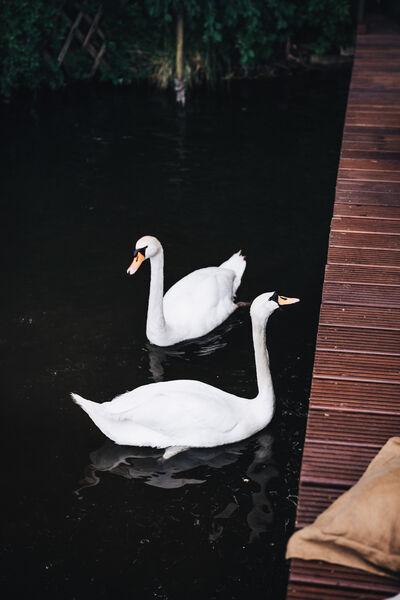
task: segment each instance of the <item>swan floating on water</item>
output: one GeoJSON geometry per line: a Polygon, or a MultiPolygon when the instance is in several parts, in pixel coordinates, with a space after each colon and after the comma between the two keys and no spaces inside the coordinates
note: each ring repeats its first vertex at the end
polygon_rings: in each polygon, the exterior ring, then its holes
{"type": "Polygon", "coordinates": [[[155,448],[165,448],[163,458],[168,459],[180,452],[193,447],[212,447],[237,442],[251,436],[265,427],[273,417],[275,400],[267,350],[265,329],[269,316],[281,305],[292,304],[300,300],[279,296],[275,291],[259,295],[253,302],[250,309],[252,326],[258,393],[254,399],[243,398],[196,380],[178,380],[154,383],[142,386],[118,396],[109,402],[98,403],[87,400],[76,394],[71,394],[74,401],[79,404],[97,426],[108,438],[121,445],[147,446],[155,448]]]}
{"type": "Polygon", "coordinates": [[[240,304],[233,302],[247,263],[240,251],[218,266],[203,268],[192,272],[177,282],[164,294],[164,256],[162,246],[158,239],[152,236],[144,236],[137,241],[133,260],[127,271],[131,275],[137,271],[144,260],[150,259],[151,275],[146,330],[146,334],[150,342],[159,346],[169,346],[185,340],[201,337],[213,330],[232,314],[240,304]]]}

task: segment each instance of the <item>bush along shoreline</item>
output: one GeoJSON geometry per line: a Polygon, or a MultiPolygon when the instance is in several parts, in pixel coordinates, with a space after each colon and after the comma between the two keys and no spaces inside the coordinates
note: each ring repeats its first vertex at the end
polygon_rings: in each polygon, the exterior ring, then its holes
{"type": "Polygon", "coordinates": [[[87,0],[78,4],[71,0],[3,0],[0,4],[0,97],[7,102],[17,90],[57,89],[74,81],[96,80],[121,85],[144,81],[162,88],[214,84],[228,79],[269,76],[306,65],[322,65],[347,61],[354,41],[354,26],[355,2],[351,0],[121,0],[87,0]]]}

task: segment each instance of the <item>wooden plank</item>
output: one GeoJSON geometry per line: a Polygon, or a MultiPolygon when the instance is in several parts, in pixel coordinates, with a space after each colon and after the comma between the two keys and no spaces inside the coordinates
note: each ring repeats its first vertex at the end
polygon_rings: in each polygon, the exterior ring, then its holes
{"type": "Polygon", "coordinates": [[[355,328],[360,328],[400,330],[400,309],[393,308],[377,307],[354,305],[347,305],[336,302],[332,304],[323,303],[321,306],[320,317],[319,321],[321,325],[348,326],[355,328]]]}
{"type": "Polygon", "coordinates": [[[358,141],[381,142],[400,142],[400,133],[397,128],[389,127],[378,127],[376,126],[372,127],[365,123],[364,126],[350,125],[344,130],[343,139],[346,141],[358,141]]]}
{"type": "Polygon", "coordinates": [[[334,352],[340,351],[359,352],[373,354],[388,354],[400,356],[400,331],[386,330],[379,331],[379,338],[375,329],[364,329],[360,332],[357,328],[347,327],[338,327],[327,325],[324,326],[320,325],[317,340],[317,350],[328,350],[334,352]]]}
{"type": "Polygon", "coordinates": [[[362,199],[360,198],[359,203],[355,202],[351,204],[349,203],[345,204],[339,202],[335,202],[333,215],[336,217],[361,217],[373,219],[395,219],[400,220],[400,206],[394,206],[370,205],[364,204],[362,199]]]}
{"type": "Polygon", "coordinates": [[[352,180],[368,182],[400,182],[400,171],[391,171],[369,170],[352,169],[344,168],[339,168],[338,173],[338,181],[344,180],[352,180]]]}
{"type": "Polygon", "coordinates": [[[309,439],[305,446],[303,455],[301,479],[302,485],[311,485],[330,488],[334,487],[342,491],[355,484],[364,472],[370,462],[378,452],[376,445],[355,445],[350,442],[346,444],[328,443],[322,440],[309,439]]]}
{"type": "Polygon", "coordinates": [[[387,113],[383,113],[376,111],[378,112],[370,113],[368,115],[368,120],[366,124],[366,117],[365,113],[353,113],[347,116],[346,120],[349,125],[361,127],[370,127],[374,126],[379,127],[399,127],[399,116],[397,113],[393,114],[387,113]]]}
{"type": "MultiPolygon", "coordinates": [[[[380,32],[373,32],[369,31],[367,36],[360,35],[357,39],[357,51],[362,48],[365,47],[376,50],[378,47],[390,50],[396,49],[400,47],[400,38],[398,33],[387,32],[387,29],[384,33],[380,32]]],[[[386,24],[386,29],[390,25],[386,24]]]]}
{"type": "Polygon", "coordinates": [[[287,600],[387,600],[388,596],[387,591],[357,590],[356,595],[354,589],[348,590],[341,588],[336,588],[319,584],[310,584],[303,582],[294,582],[290,581],[288,587],[287,596],[287,600]]]}
{"type": "Polygon", "coordinates": [[[400,81],[397,81],[393,78],[392,73],[381,73],[372,71],[368,73],[355,74],[352,79],[353,89],[361,88],[365,88],[375,90],[383,89],[398,90],[400,91],[400,81]]]}
{"type": "Polygon", "coordinates": [[[357,412],[364,412],[389,415],[400,415],[400,386],[390,381],[383,383],[358,382],[356,386],[350,381],[343,381],[328,379],[314,379],[312,387],[310,400],[313,407],[327,411],[331,410],[357,412]]]}
{"type": "Polygon", "coordinates": [[[393,308],[400,308],[400,288],[397,286],[388,286],[352,283],[334,282],[325,282],[323,293],[323,300],[325,303],[344,304],[359,306],[363,306],[393,308]]]}
{"type": "Polygon", "coordinates": [[[398,252],[398,235],[388,235],[381,233],[357,232],[341,231],[331,230],[330,243],[331,246],[373,249],[391,249],[398,252]]]}
{"type": "Polygon", "coordinates": [[[373,191],[364,191],[352,190],[340,191],[337,187],[335,202],[335,207],[339,204],[358,204],[368,206],[378,206],[387,207],[391,206],[396,207],[400,207],[400,193],[390,193],[386,194],[373,191]]]}
{"type": "Polygon", "coordinates": [[[328,253],[328,264],[347,265],[366,265],[384,268],[389,267],[400,268],[400,252],[396,250],[372,250],[360,248],[346,248],[334,247],[330,246],[328,253]]]}
{"type": "Polygon", "coordinates": [[[386,158],[372,159],[355,157],[351,158],[345,158],[343,157],[340,163],[340,169],[347,170],[377,171],[389,172],[398,171],[400,167],[400,162],[396,159],[391,159],[387,156],[386,158]]]}
{"type": "Polygon", "coordinates": [[[395,101],[389,104],[387,103],[382,105],[374,104],[369,101],[364,102],[362,97],[356,101],[352,101],[347,107],[346,116],[352,116],[363,116],[363,126],[367,125],[370,116],[385,115],[396,115],[400,118],[400,108],[395,101]]]}
{"type": "Polygon", "coordinates": [[[343,492],[343,488],[337,488],[321,487],[313,485],[307,485],[301,484],[299,492],[300,498],[296,518],[296,528],[304,527],[311,524],[317,516],[332,504],[343,492]]]}
{"type": "Polygon", "coordinates": [[[310,568],[310,562],[298,560],[293,560],[292,568],[293,576],[293,581],[303,581],[309,583],[324,585],[328,585],[335,588],[344,589],[384,590],[388,594],[392,594],[397,592],[399,583],[395,580],[387,579],[382,579],[382,577],[359,569],[350,569],[347,567],[316,561],[312,561],[312,567],[310,568]]]}
{"type": "Polygon", "coordinates": [[[364,75],[371,73],[375,73],[380,74],[387,73],[400,72],[400,63],[399,59],[394,57],[378,58],[372,59],[364,57],[363,59],[358,61],[359,65],[359,74],[364,75]]]}
{"type": "Polygon", "coordinates": [[[364,125],[368,120],[370,115],[374,116],[379,115],[396,115],[400,118],[400,108],[397,104],[392,104],[376,105],[369,103],[363,103],[362,98],[357,102],[353,102],[347,107],[346,116],[362,116],[364,120],[364,125]]]}
{"type": "MultiPolygon", "coordinates": [[[[354,165],[358,165],[357,168],[365,168],[360,166],[355,161],[362,160],[365,165],[365,160],[374,161],[371,163],[374,168],[378,163],[384,171],[386,165],[392,163],[398,167],[400,159],[400,152],[390,151],[392,152],[386,150],[387,144],[385,144],[385,151],[381,150],[373,150],[366,148],[364,142],[364,147],[359,143],[357,148],[353,147],[350,149],[346,149],[346,147],[342,147],[341,158],[350,161],[349,166],[353,167],[354,165]]],[[[345,166],[343,160],[342,161],[343,166],[345,166]]]]}
{"type": "Polygon", "coordinates": [[[355,104],[353,105],[362,104],[367,104],[371,106],[398,106],[398,92],[394,92],[390,90],[383,91],[383,90],[376,92],[367,89],[365,90],[360,90],[350,89],[348,101],[348,105],[355,104]]]}
{"type": "Polygon", "coordinates": [[[381,286],[400,286],[400,273],[397,268],[389,267],[383,269],[379,267],[367,265],[343,265],[327,264],[325,274],[325,280],[326,284],[335,282],[344,283],[366,284],[375,286],[377,283],[381,286]]]}
{"type": "MultiPolygon", "coordinates": [[[[307,433],[308,439],[323,442],[328,445],[336,444],[350,446],[374,447],[377,451],[386,443],[389,438],[398,435],[400,427],[400,414],[396,415],[390,415],[374,413],[372,419],[369,413],[343,411],[330,411],[311,408],[308,418],[307,433]]],[[[344,465],[340,465],[341,470],[344,465]]]]}
{"type": "Polygon", "coordinates": [[[356,53],[357,59],[358,57],[367,56],[375,57],[378,56],[385,56],[385,57],[389,55],[398,56],[398,51],[397,46],[387,45],[386,48],[382,48],[378,51],[374,45],[370,36],[372,34],[368,34],[368,44],[364,44],[361,38],[358,39],[356,53]]]}
{"type": "Polygon", "coordinates": [[[384,158],[388,153],[396,156],[400,153],[400,141],[386,141],[386,142],[361,139],[355,140],[348,139],[342,141],[342,148],[341,155],[348,157],[355,156],[355,157],[364,155],[374,157],[374,156],[384,158]]]}
{"type": "Polygon", "coordinates": [[[400,185],[398,182],[358,181],[355,180],[351,181],[341,180],[337,180],[336,189],[339,192],[345,192],[352,191],[368,193],[381,194],[385,195],[385,198],[381,198],[383,202],[390,200],[387,196],[392,194],[396,194],[396,200],[400,195],[400,185]]]}
{"type": "Polygon", "coordinates": [[[314,378],[332,378],[337,380],[360,381],[379,383],[392,382],[396,384],[400,384],[400,358],[397,356],[388,356],[360,354],[357,353],[341,352],[332,353],[328,351],[319,350],[315,355],[314,370],[314,378]]]}
{"type": "Polygon", "coordinates": [[[331,224],[331,230],[341,232],[366,232],[364,233],[395,235],[398,239],[398,247],[400,251],[400,225],[399,220],[387,218],[385,219],[374,219],[340,216],[333,216],[331,224]]]}

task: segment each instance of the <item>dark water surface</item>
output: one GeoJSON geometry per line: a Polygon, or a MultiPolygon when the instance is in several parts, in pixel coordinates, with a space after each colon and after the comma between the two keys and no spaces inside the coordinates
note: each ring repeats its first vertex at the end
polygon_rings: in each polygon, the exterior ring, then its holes
{"type": "Polygon", "coordinates": [[[76,599],[205,600],[284,599],[286,582],[285,543],[293,528],[297,486],[323,272],[349,73],[342,70],[234,85],[230,93],[200,94],[191,100],[184,116],[165,95],[120,89],[73,90],[44,99],[34,108],[5,109],[2,120],[5,139],[1,149],[3,277],[2,386],[3,493],[2,584],[4,598],[76,599]],[[149,278],[147,262],[133,278],[126,275],[134,243],[144,233],[158,236],[165,247],[167,287],[193,269],[221,263],[241,247],[249,260],[238,298],[249,301],[264,290],[301,297],[302,303],[276,312],[269,321],[267,337],[277,397],[276,417],[268,428],[250,440],[228,447],[188,451],[161,465],[158,452],[114,445],[106,439],[69,397],[71,390],[98,402],[157,379],[195,378],[250,398],[256,391],[249,311],[243,307],[204,341],[159,350],[145,341],[145,323],[149,278]]]}

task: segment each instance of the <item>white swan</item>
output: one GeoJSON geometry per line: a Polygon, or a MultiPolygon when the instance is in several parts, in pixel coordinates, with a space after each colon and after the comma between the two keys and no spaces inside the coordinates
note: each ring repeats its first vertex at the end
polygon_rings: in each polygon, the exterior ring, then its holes
{"type": "Polygon", "coordinates": [[[152,236],[144,236],[138,240],[134,254],[134,259],[127,271],[131,275],[137,271],[144,260],[150,259],[151,275],[146,331],[147,338],[154,344],[161,346],[169,346],[185,340],[200,337],[208,333],[223,322],[239,306],[234,301],[235,294],[240,284],[242,276],[246,266],[245,258],[239,252],[217,267],[210,267],[197,270],[184,277],[170,288],[164,296],[164,259],[162,246],[158,239],[152,236]]]}
{"type": "Polygon", "coordinates": [[[266,346],[265,328],[268,318],[279,305],[296,303],[298,299],[279,296],[275,291],[259,295],[253,302],[250,311],[252,323],[258,394],[253,400],[236,396],[199,381],[191,380],[179,380],[148,384],[114,398],[111,402],[99,404],[85,399],[76,394],[71,394],[74,401],[82,407],[101,431],[117,444],[166,448],[163,458],[168,458],[190,447],[212,447],[239,441],[252,435],[265,427],[272,418],[274,410],[274,394],[269,365],[269,358],[266,346]]]}

